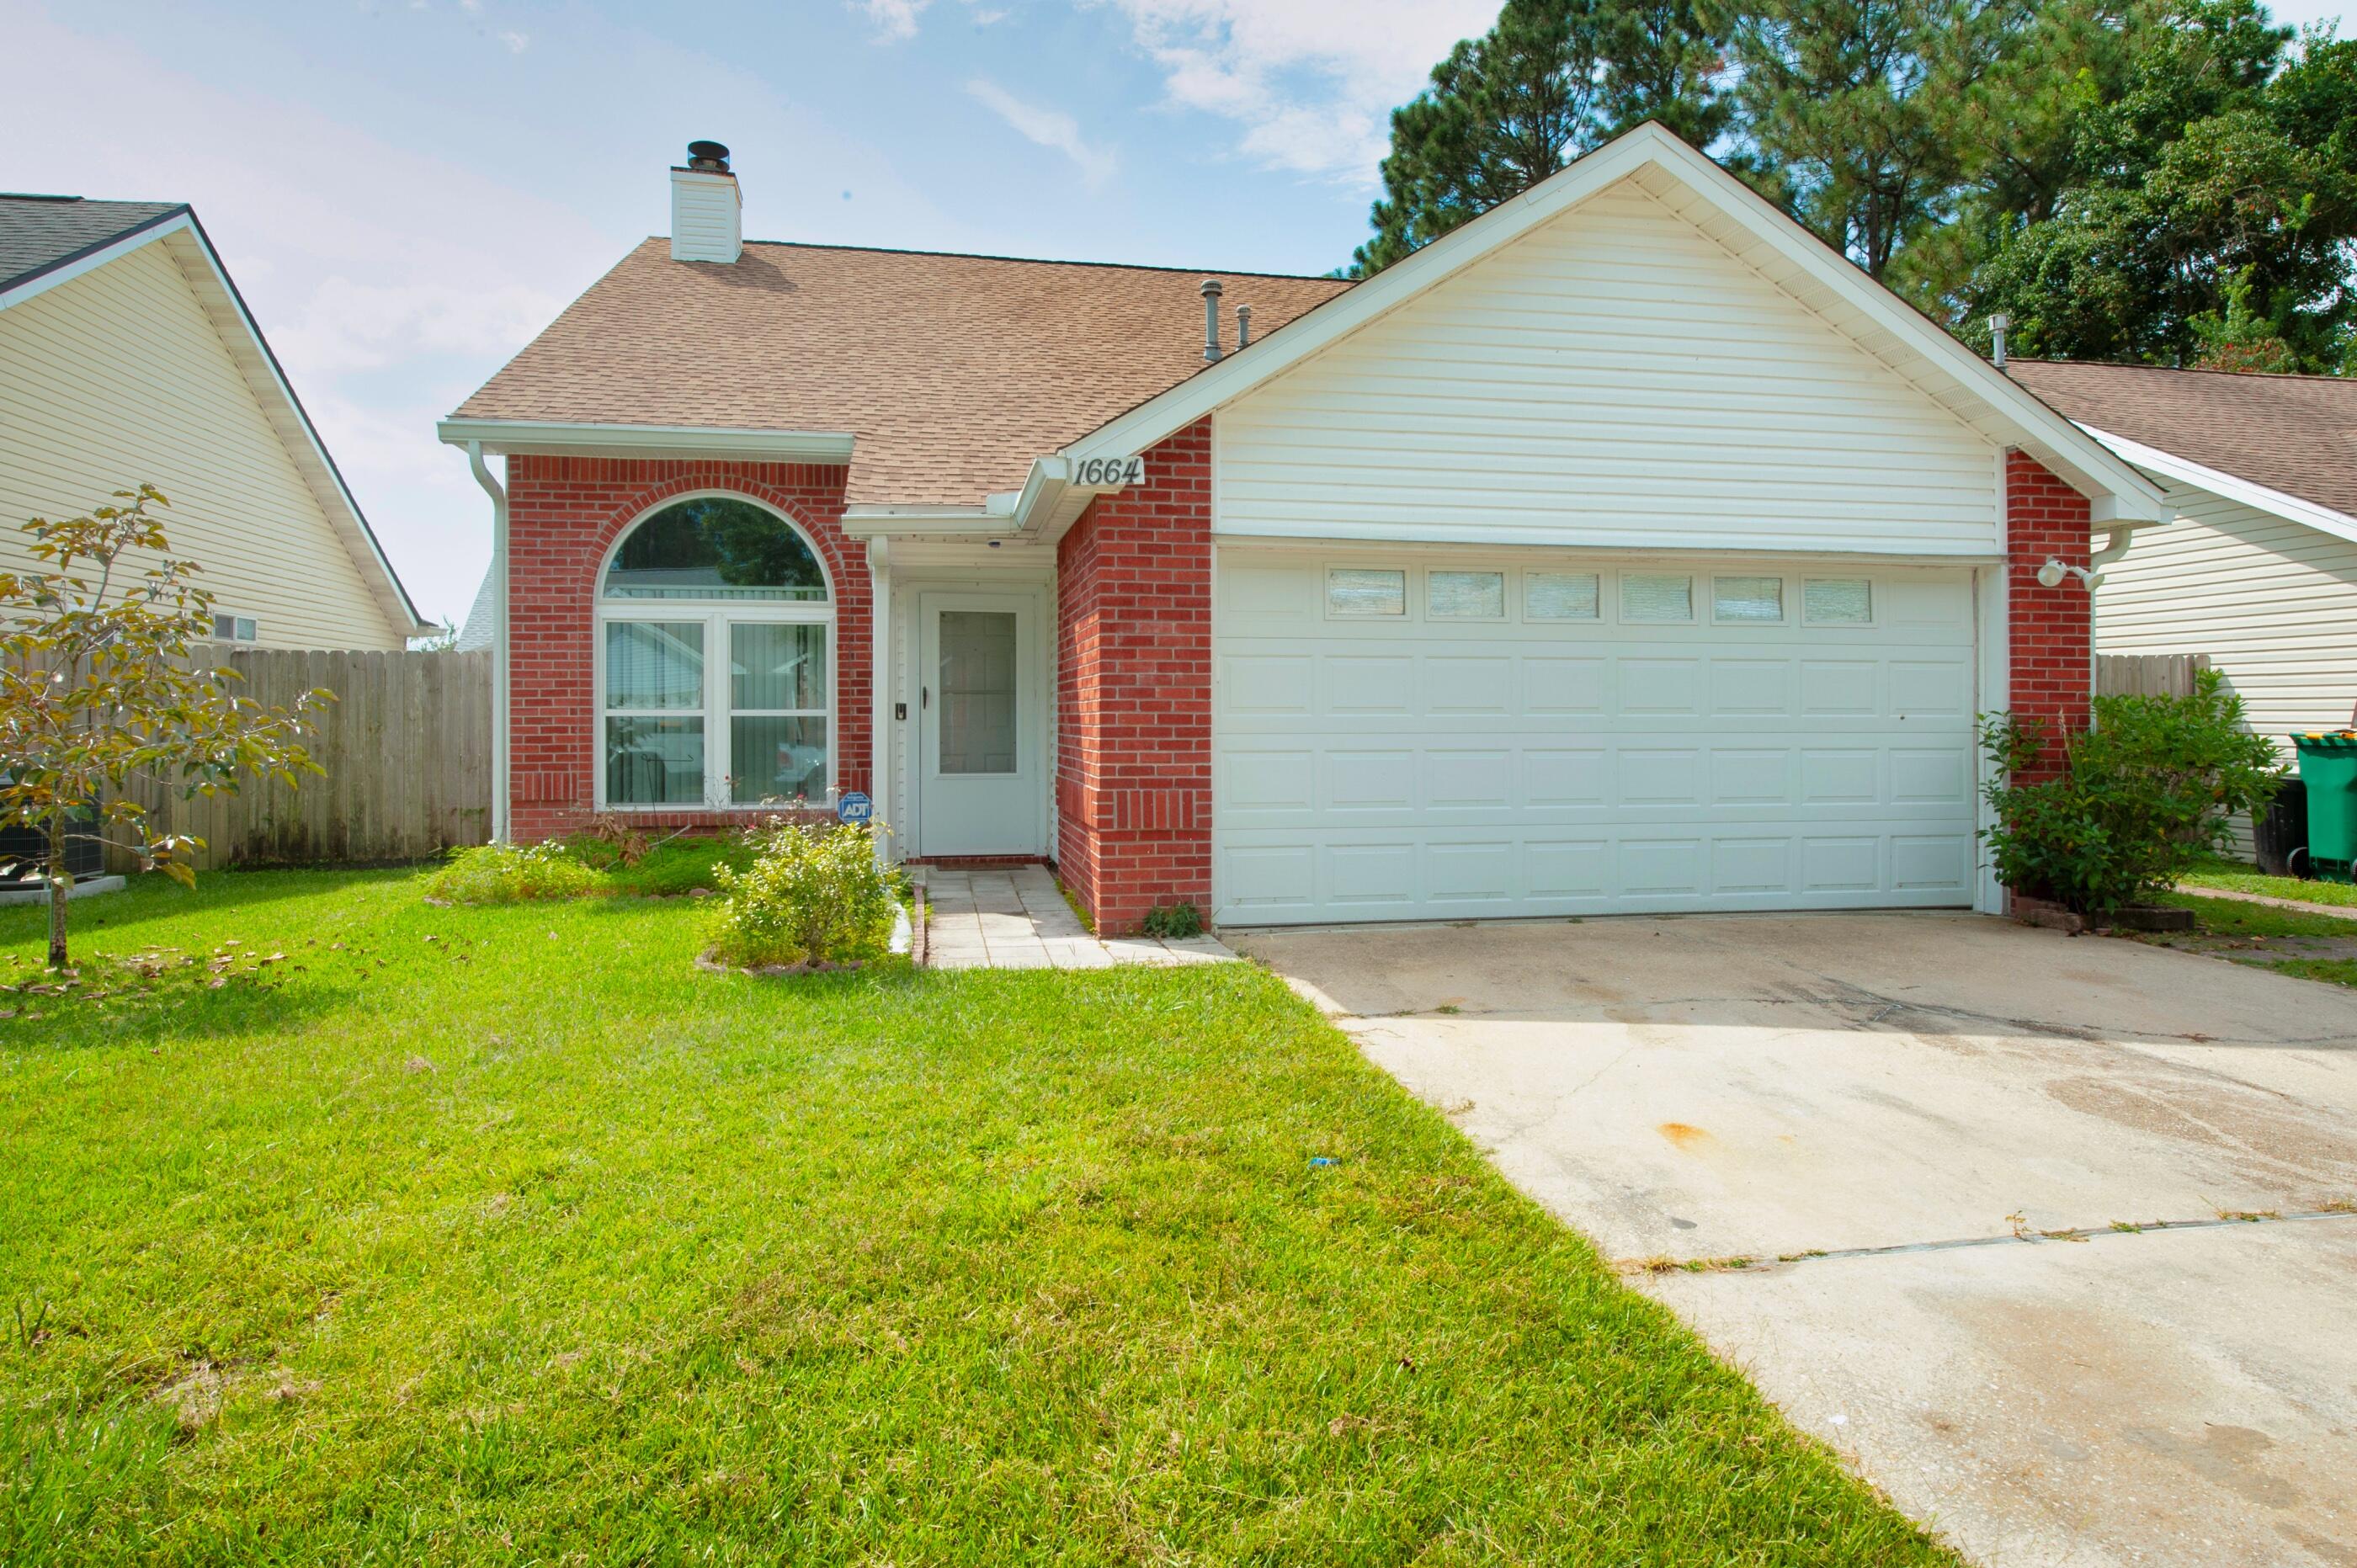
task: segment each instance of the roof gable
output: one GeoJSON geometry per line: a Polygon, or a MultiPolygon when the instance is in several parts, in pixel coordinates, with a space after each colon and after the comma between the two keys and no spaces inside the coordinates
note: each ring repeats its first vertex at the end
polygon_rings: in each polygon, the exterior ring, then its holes
{"type": "MultiPolygon", "coordinates": [[[[0,286],[0,312],[14,307],[76,277],[152,244],[159,244],[181,274],[286,454],[390,619],[414,633],[426,628],[350,491],[193,210],[186,204],[76,201],[55,203],[59,209],[92,209],[80,219],[20,226],[19,234],[38,233],[39,246],[27,241],[23,254],[43,247],[51,258],[0,286]],[[86,236],[111,226],[113,231],[91,242],[86,236]],[[65,249],[78,235],[87,241],[65,249]]],[[[1,198],[0,230],[27,209],[48,205],[48,199],[1,198]]]]}
{"type": "Polygon", "coordinates": [[[1559,173],[1183,383],[1144,402],[1060,452],[1070,463],[1139,451],[1320,352],[1624,179],[1682,218],[1966,424],[1997,445],[2021,447],[2093,499],[2096,521],[2154,522],[2168,515],[2159,490],[2128,465],[2033,397],[1703,156],[1658,125],[1650,123],[1587,155],[1559,173]]]}
{"type": "Polygon", "coordinates": [[[0,296],[19,295],[26,285],[188,209],[186,204],[98,200],[69,196],[35,196],[0,192],[0,296]]]}

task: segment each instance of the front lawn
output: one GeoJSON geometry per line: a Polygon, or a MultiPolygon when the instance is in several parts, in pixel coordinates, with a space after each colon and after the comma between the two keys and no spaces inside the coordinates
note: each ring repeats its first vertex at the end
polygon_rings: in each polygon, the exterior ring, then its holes
{"type": "Polygon", "coordinates": [[[2161,903],[2195,911],[2198,925],[2193,933],[2140,934],[2139,940],[2202,952],[2311,980],[2357,988],[2357,910],[2350,919],[2237,899],[2180,894],[2163,897],[2161,903]]]}
{"type": "MultiPolygon", "coordinates": [[[[1492,1171],[1458,1133],[1397,1089],[1275,979],[1247,967],[939,974],[896,969],[779,983],[696,973],[697,905],[628,897],[490,908],[427,908],[412,873],[210,874],[192,895],[156,880],[75,907],[81,956],[175,948],[108,997],[0,996],[0,1562],[311,1563],[1949,1563],[1492,1171]]],[[[1,964],[35,977],[40,910],[0,910],[1,964]]]]}
{"type": "Polygon", "coordinates": [[[2357,885],[2267,875],[2250,866],[2222,860],[2201,867],[2180,879],[2179,886],[2190,889],[2212,888],[2357,909],[2357,885]]]}

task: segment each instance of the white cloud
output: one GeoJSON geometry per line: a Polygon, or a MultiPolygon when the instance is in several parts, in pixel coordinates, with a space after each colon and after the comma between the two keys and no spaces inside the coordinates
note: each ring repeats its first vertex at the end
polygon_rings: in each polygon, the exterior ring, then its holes
{"type": "Polygon", "coordinates": [[[1110,178],[1117,166],[1117,155],[1111,149],[1092,146],[1083,141],[1076,120],[1069,113],[1024,102],[986,79],[977,78],[968,81],[967,91],[1026,138],[1039,145],[1063,153],[1080,169],[1086,184],[1093,189],[1110,178]]]}
{"type": "Polygon", "coordinates": [[[856,0],[856,8],[863,12],[876,27],[880,39],[890,41],[903,40],[916,37],[919,18],[931,0],[856,0]]]}
{"type": "Polygon", "coordinates": [[[1421,90],[1432,67],[1458,39],[1484,32],[1495,18],[1497,0],[1082,0],[1083,4],[1110,5],[1128,20],[1138,43],[1162,68],[1170,102],[1239,123],[1239,150],[1264,165],[1309,174],[1371,182],[1387,144],[1389,110],[1421,90]]]}
{"type": "Polygon", "coordinates": [[[519,30],[507,29],[500,32],[497,36],[499,39],[511,53],[522,54],[530,45],[530,36],[519,30]]]}

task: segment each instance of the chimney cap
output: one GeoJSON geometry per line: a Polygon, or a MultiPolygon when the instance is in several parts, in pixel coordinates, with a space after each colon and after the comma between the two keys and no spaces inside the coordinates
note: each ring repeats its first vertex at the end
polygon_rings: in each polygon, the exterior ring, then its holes
{"type": "Polygon", "coordinates": [[[1207,277],[1202,281],[1200,290],[1200,294],[1207,298],[1216,298],[1222,293],[1222,285],[1217,277],[1207,277]]]}
{"type": "Polygon", "coordinates": [[[726,145],[711,140],[697,140],[688,144],[689,168],[705,172],[728,173],[729,149],[726,145]]]}

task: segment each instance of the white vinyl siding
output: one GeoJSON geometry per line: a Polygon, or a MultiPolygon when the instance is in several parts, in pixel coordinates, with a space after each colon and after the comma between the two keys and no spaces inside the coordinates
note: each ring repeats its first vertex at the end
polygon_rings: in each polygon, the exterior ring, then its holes
{"type": "Polygon", "coordinates": [[[162,514],[173,553],[201,564],[200,583],[224,606],[255,620],[262,647],[401,649],[406,630],[395,628],[300,474],[164,242],[156,242],[0,312],[0,566],[25,569],[36,564],[19,525],[29,516],[71,517],[142,481],[156,484],[173,502],[162,514]]]}
{"type": "Polygon", "coordinates": [[[1216,524],[1222,534],[1717,550],[1805,549],[1901,554],[1992,553],[1999,549],[1996,451],[1986,439],[1636,186],[1625,182],[1603,192],[1221,410],[1215,424],[1216,524]]]}
{"type": "MultiPolygon", "coordinates": [[[[2180,517],[2169,524],[2138,532],[2127,555],[2107,568],[2095,603],[2098,651],[2109,654],[2207,654],[2244,701],[2250,727],[2274,740],[2289,760],[2291,731],[2347,725],[2357,700],[2357,544],[2198,489],[2169,480],[2166,490],[2180,517]]],[[[2237,829],[2238,848],[2249,853],[2247,824],[2237,829]]]]}
{"type": "MultiPolygon", "coordinates": [[[[1217,553],[1213,698],[1214,897],[1217,920],[1236,925],[1706,910],[1971,906],[1976,881],[1974,718],[1977,702],[1975,575],[1969,568],[1877,568],[1871,577],[1878,616],[1870,627],[1628,618],[1618,582],[1645,569],[1597,559],[1602,615],[1588,620],[1535,618],[1523,609],[1489,623],[1432,618],[1415,582],[1459,566],[1444,553],[1407,570],[1409,614],[1387,622],[1325,615],[1318,585],[1337,562],[1277,547],[1223,545],[1217,553]]],[[[1728,562],[1723,576],[1777,576],[1789,605],[1802,570],[1728,562]]],[[[1509,578],[1583,570],[1576,558],[1545,557],[1508,571],[1509,578]]],[[[1526,607],[1526,585],[1509,581],[1505,602],[1526,607]]]]}

